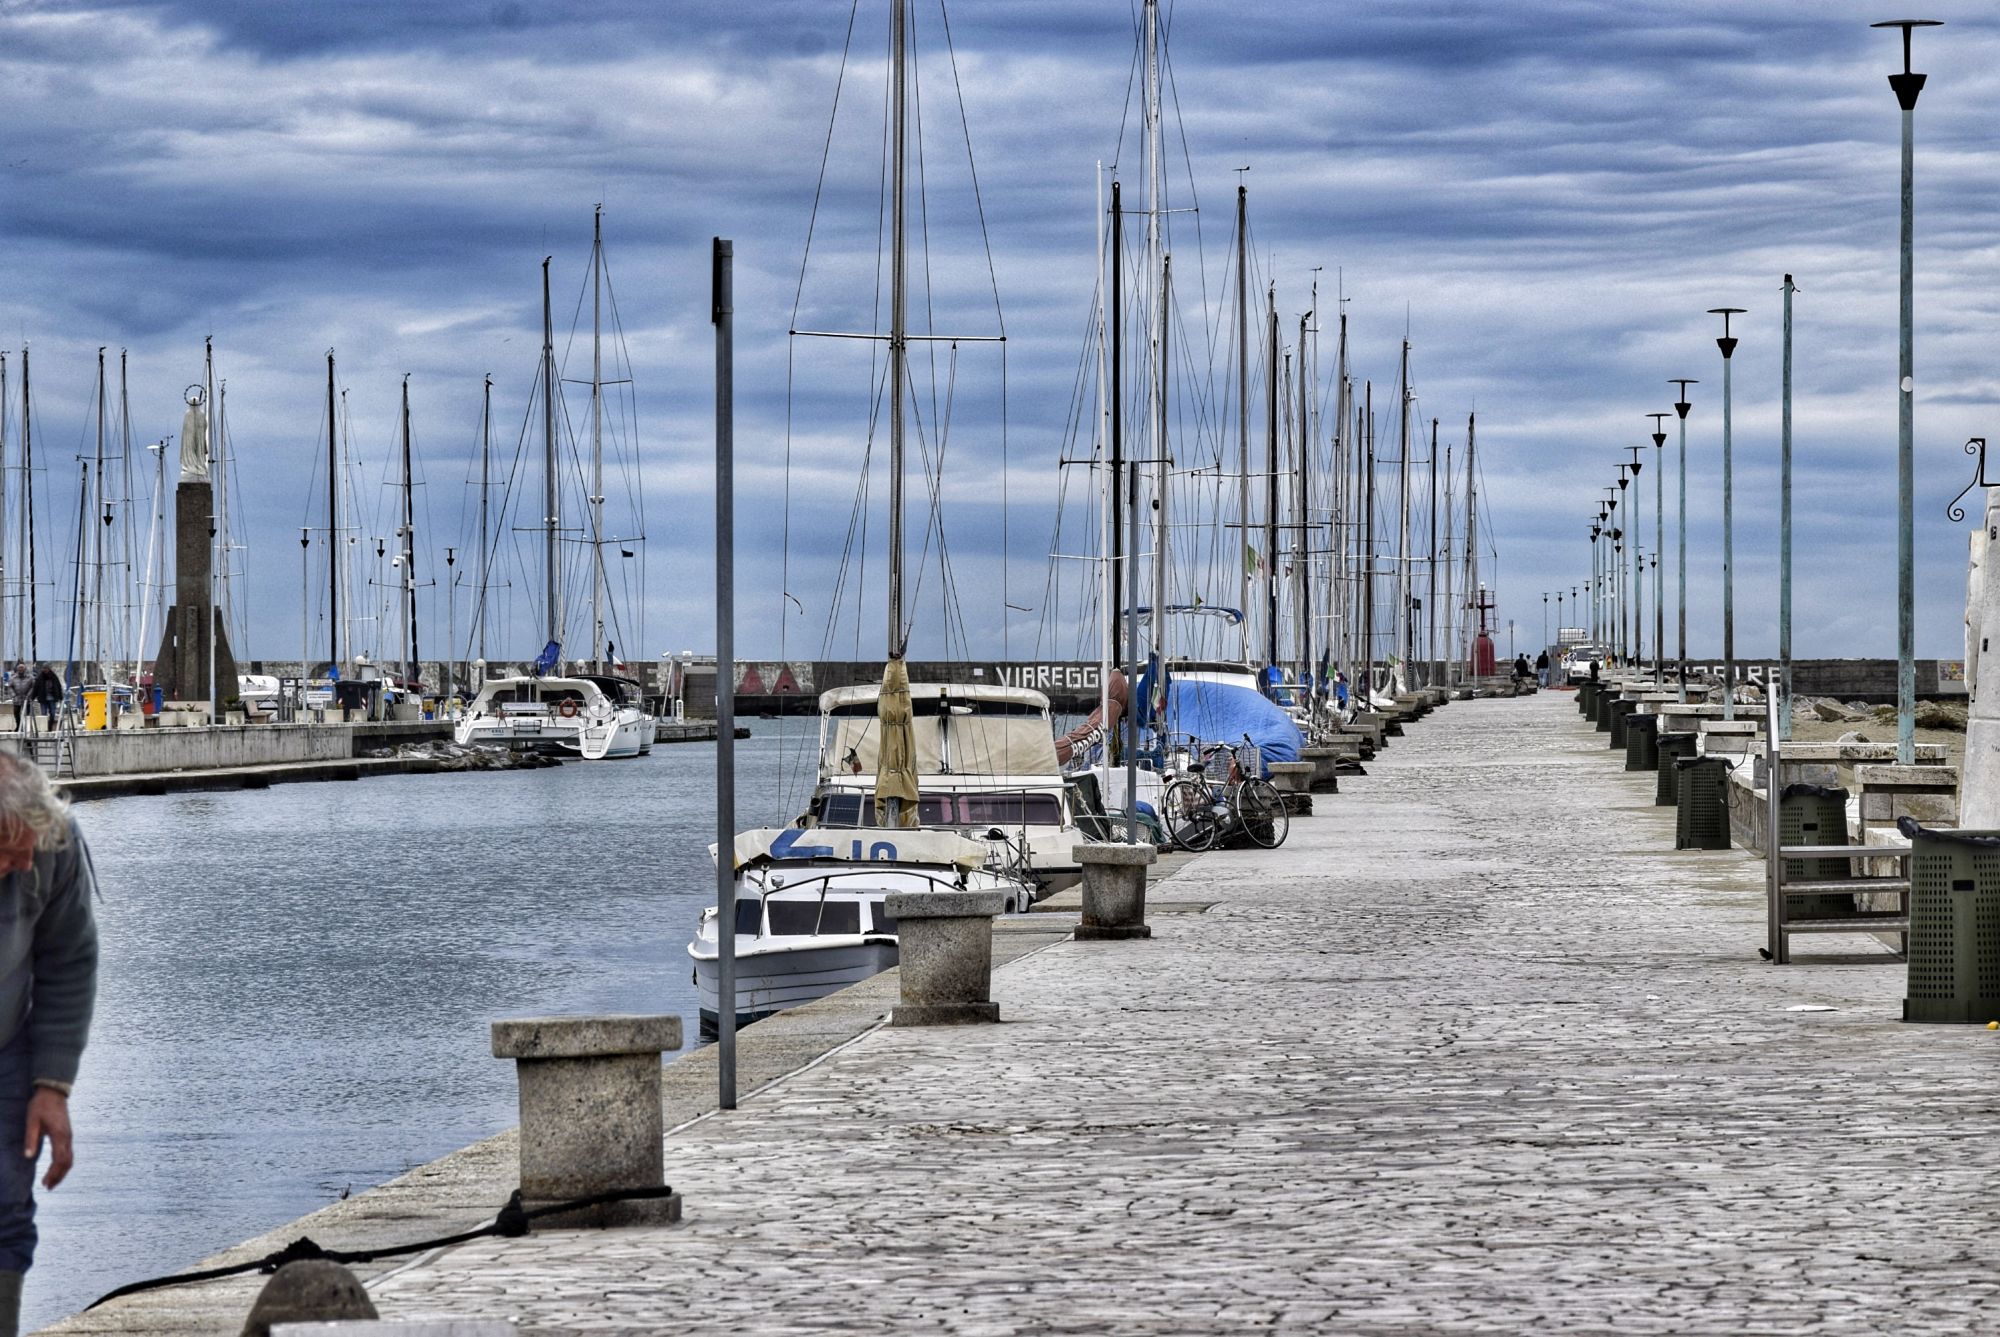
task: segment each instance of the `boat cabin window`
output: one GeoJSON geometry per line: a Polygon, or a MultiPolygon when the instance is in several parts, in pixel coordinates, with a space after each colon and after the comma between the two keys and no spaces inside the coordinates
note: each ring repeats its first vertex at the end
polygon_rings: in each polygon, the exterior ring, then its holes
{"type": "Polygon", "coordinates": [[[761,923],[762,911],[761,901],[753,897],[738,900],[735,905],[735,931],[738,936],[758,936],[761,923]]]}
{"type": "Polygon", "coordinates": [[[897,920],[888,913],[885,902],[876,902],[871,905],[874,932],[892,934],[897,933],[897,920]]]}
{"type": "Polygon", "coordinates": [[[1061,824],[1060,804],[1053,795],[1038,793],[996,793],[992,794],[964,794],[957,796],[958,824],[970,826],[1056,826],[1061,824]]]}
{"type": "Polygon", "coordinates": [[[772,934],[780,936],[809,936],[816,933],[833,934],[858,934],[860,930],[860,905],[853,901],[829,901],[823,904],[817,900],[786,900],[772,899],[767,904],[772,934]]]}
{"type": "MultiPolygon", "coordinates": [[[[1041,793],[1005,792],[1001,793],[926,793],[919,796],[919,824],[930,827],[951,826],[969,827],[1012,826],[1059,826],[1062,821],[1061,805],[1054,795],[1041,793]]],[[[874,827],[874,798],[866,794],[849,791],[824,794],[819,800],[818,825],[831,828],[874,827]]]]}

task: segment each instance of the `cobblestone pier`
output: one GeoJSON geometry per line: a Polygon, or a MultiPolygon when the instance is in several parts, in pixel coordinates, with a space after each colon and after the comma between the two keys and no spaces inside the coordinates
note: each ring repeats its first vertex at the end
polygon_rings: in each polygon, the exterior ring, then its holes
{"type": "Polygon", "coordinates": [[[1418,725],[1294,827],[1283,850],[1216,853],[1189,864],[1154,893],[1161,901],[1214,902],[1204,913],[1159,913],[1150,941],[1078,943],[1051,937],[995,974],[1001,1025],[940,1030],[877,1029],[666,1139],[666,1179],[686,1196],[680,1226],[478,1241],[371,1279],[384,1317],[515,1317],[527,1332],[1210,1333],[1256,1328],[1333,1333],[1959,1333],[1990,1328],[2000,1303],[1993,1169],[2000,1158],[1999,1034],[1897,1023],[1903,971],[1879,950],[1785,969],[1762,964],[1762,867],[1739,852],[1674,853],[1671,810],[1651,806],[1652,775],[1629,774],[1561,694],[1456,703],[1418,725]]]}

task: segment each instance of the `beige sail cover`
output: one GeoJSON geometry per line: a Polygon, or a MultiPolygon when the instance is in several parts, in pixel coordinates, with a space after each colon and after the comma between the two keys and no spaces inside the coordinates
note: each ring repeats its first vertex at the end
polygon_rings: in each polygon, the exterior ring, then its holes
{"type": "Polygon", "coordinates": [[[876,820],[882,826],[915,827],[918,823],[918,790],[915,743],[912,726],[913,712],[906,665],[899,657],[886,661],[876,715],[881,726],[874,793],[876,820]]]}
{"type": "Polygon", "coordinates": [[[210,453],[208,437],[208,422],[204,407],[197,402],[189,405],[184,416],[180,439],[181,478],[207,480],[210,476],[210,453]]]}

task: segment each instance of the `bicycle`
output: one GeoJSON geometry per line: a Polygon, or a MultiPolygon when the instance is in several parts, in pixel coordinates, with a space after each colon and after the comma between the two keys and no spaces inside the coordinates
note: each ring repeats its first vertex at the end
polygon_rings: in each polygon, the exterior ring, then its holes
{"type": "Polygon", "coordinates": [[[1190,739],[1193,758],[1183,775],[1168,784],[1161,797],[1161,817],[1167,833],[1178,847],[1194,852],[1206,851],[1239,832],[1252,843],[1265,848],[1278,848],[1289,834],[1289,813],[1279,792],[1268,780],[1249,773],[1258,752],[1246,734],[1242,751],[1221,743],[1203,744],[1190,739]],[[1225,778],[1219,786],[1210,771],[1211,763],[1227,758],[1225,778]]]}

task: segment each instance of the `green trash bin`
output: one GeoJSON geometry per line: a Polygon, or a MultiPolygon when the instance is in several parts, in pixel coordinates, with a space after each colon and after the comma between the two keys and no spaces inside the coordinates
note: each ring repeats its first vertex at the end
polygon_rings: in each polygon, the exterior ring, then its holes
{"type": "Polygon", "coordinates": [[[1657,736],[1656,749],[1657,778],[1655,806],[1676,806],[1678,799],[1678,761],[1693,756],[1697,735],[1690,733],[1670,733],[1657,736]]]}
{"type": "Polygon", "coordinates": [[[1905,1022],[1980,1024],[2000,1019],[2000,831],[1929,830],[1904,817],[1898,827],[1912,841],[1908,977],[1904,1014],[1905,1022]]]}
{"type": "Polygon", "coordinates": [[[1723,850],[1731,847],[1726,787],[1731,763],[1724,757],[1692,756],[1677,761],[1677,807],[1676,850],[1723,850]]]}
{"type": "Polygon", "coordinates": [[[1628,725],[1632,708],[1630,703],[1621,700],[1613,703],[1611,711],[1611,726],[1609,732],[1608,745],[1612,750],[1622,752],[1627,749],[1628,725]]]}
{"type": "MultiPolygon", "coordinates": [[[[1780,846],[1815,845],[1848,845],[1846,814],[1848,793],[1845,789],[1796,782],[1781,789],[1779,799],[1780,846]]],[[[1855,897],[1850,892],[1789,898],[1787,919],[1794,921],[1846,918],[1856,913],[1855,897]]],[[[1832,857],[1784,860],[1784,877],[1787,882],[1847,879],[1858,875],[1849,859],[1832,857]]]]}
{"type": "Polygon", "coordinates": [[[1597,688],[1597,683],[1587,680],[1578,685],[1576,705],[1580,714],[1588,718],[1593,715],[1597,688]]]}
{"type": "Polygon", "coordinates": [[[1657,748],[1657,729],[1660,719],[1657,714],[1636,714],[1627,715],[1625,725],[1625,770],[1640,771],[1656,769],[1658,763],[1657,748]]]}
{"type": "Polygon", "coordinates": [[[1902,1002],[1903,1021],[1939,1021],[1943,1023],[1983,1023],[2000,1020],[2000,831],[1930,831],[1904,816],[1896,825],[1910,840],[1910,981],[1902,1002]]]}
{"type": "Polygon", "coordinates": [[[1622,689],[1608,685],[1600,687],[1594,713],[1594,722],[1598,732],[1608,732],[1611,728],[1613,708],[1622,689]]]}

